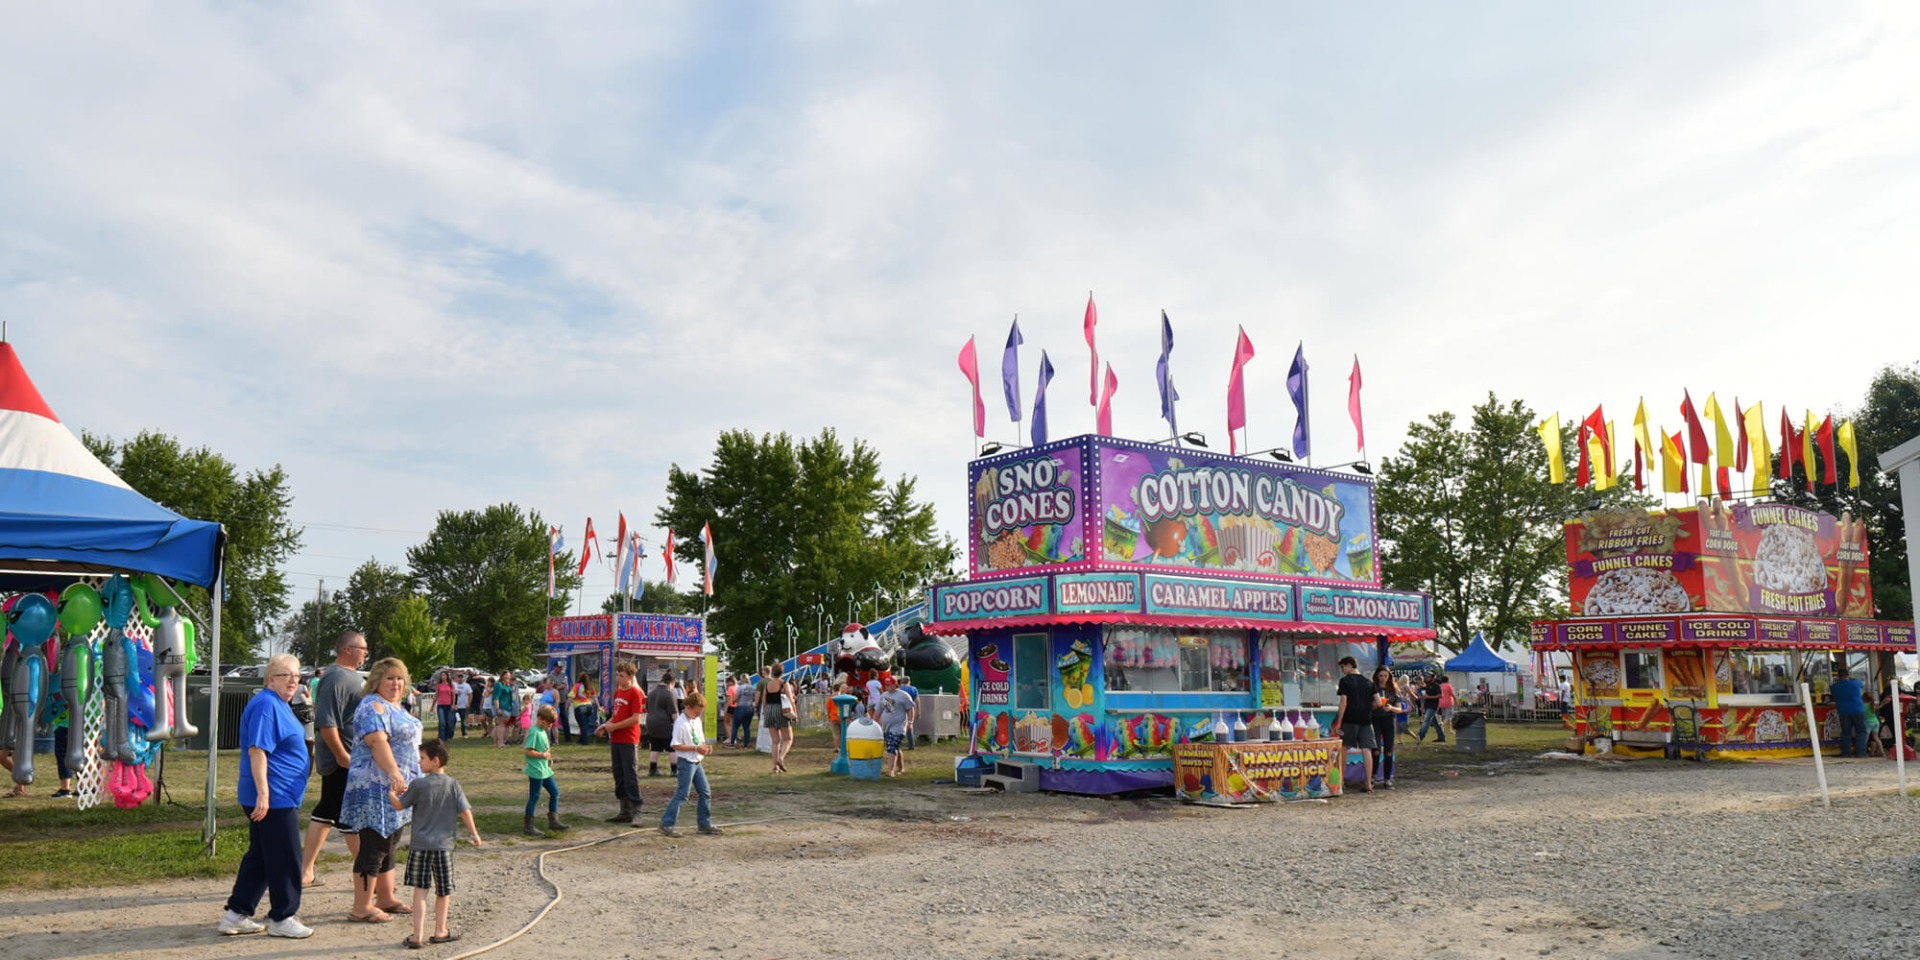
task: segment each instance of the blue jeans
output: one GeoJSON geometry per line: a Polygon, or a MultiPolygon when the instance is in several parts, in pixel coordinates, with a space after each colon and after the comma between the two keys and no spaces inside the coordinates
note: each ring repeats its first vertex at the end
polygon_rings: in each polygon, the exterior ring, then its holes
{"type": "Polygon", "coordinates": [[[598,711],[596,705],[587,704],[574,707],[574,716],[578,732],[578,744],[587,745],[591,743],[593,738],[593,731],[598,725],[598,711]]]}
{"type": "Polygon", "coordinates": [[[543,788],[549,794],[548,801],[548,814],[556,814],[559,793],[555,779],[551,776],[543,779],[537,779],[529,778],[529,794],[525,810],[525,816],[534,817],[540,792],[543,788]]]}
{"type": "Polygon", "coordinates": [[[1423,741],[1430,727],[1437,732],[1437,741],[1444,743],[1446,739],[1444,722],[1441,720],[1439,708],[1429,707],[1424,712],[1423,719],[1416,736],[1416,740],[1423,741]]]}
{"type": "Polygon", "coordinates": [[[450,705],[437,706],[437,718],[440,740],[451,741],[455,722],[454,708],[450,705]]]}
{"type": "Polygon", "coordinates": [[[701,830],[711,829],[712,825],[709,784],[705,775],[703,763],[682,761],[678,765],[678,784],[675,794],[664,809],[660,825],[664,828],[671,828],[676,824],[681,805],[687,798],[690,791],[697,791],[697,825],[701,830]]]}
{"type": "Polygon", "coordinates": [[[1864,713],[1839,713],[1841,757],[1863,757],[1867,755],[1866,717],[1864,713]]]}
{"type": "Polygon", "coordinates": [[[734,718],[733,741],[738,745],[744,747],[752,745],[752,735],[754,715],[751,705],[737,709],[734,718]]]}

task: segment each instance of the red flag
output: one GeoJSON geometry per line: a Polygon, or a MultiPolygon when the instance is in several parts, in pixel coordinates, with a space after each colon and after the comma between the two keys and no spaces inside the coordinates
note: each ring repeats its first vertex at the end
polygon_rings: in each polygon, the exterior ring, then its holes
{"type": "Polygon", "coordinates": [[[1364,452],[1365,446],[1361,399],[1362,377],[1361,368],[1356,355],[1350,377],[1349,412],[1356,431],[1357,451],[1364,452]]]}
{"type": "Polygon", "coordinates": [[[1731,500],[1733,496],[1730,483],[1730,469],[1723,466],[1716,469],[1716,483],[1722,499],[1731,500]]]}
{"type": "Polygon", "coordinates": [[[1097,409],[1097,433],[1103,436],[1112,436],[1112,426],[1111,403],[1114,394],[1117,390],[1118,380],[1109,363],[1106,368],[1105,387],[1100,397],[1097,409]]]}
{"type": "Polygon", "coordinates": [[[1697,413],[1688,393],[1683,390],[1683,403],[1680,409],[1686,424],[1688,438],[1690,445],[1690,461],[1705,465],[1710,462],[1712,450],[1710,440],[1697,413]]]}
{"type": "Polygon", "coordinates": [[[1585,466],[1587,459],[1585,436],[1597,437],[1601,447],[1602,463],[1593,465],[1596,480],[1599,471],[1606,470],[1609,476],[1613,475],[1615,468],[1613,452],[1611,447],[1612,439],[1608,430],[1602,406],[1597,407],[1582,423],[1581,461],[1582,467],[1578,480],[1582,485],[1588,481],[1585,466]]]}
{"type": "Polygon", "coordinates": [[[675,544],[673,531],[670,526],[666,532],[665,543],[663,551],[663,556],[665,567],[666,579],[669,587],[673,587],[675,583],[675,544]]]}
{"type": "Polygon", "coordinates": [[[1749,439],[1744,412],[1736,396],[1734,404],[1735,408],[1735,418],[1738,428],[1736,443],[1737,449],[1736,454],[1735,471],[1744,473],[1749,467],[1749,439]]]}
{"type": "MultiPolygon", "coordinates": [[[[1815,431],[1814,438],[1823,464],[1821,476],[1821,482],[1832,485],[1837,484],[1836,461],[1834,441],[1834,430],[1831,415],[1828,415],[1815,431]]],[[[1812,475],[1812,469],[1810,464],[1807,471],[1812,475]]]]}
{"type": "Polygon", "coordinates": [[[1253,347],[1242,326],[1239,330],[1237,342],[1228,383],[1227,408],[1227,423],[1229,434],[1230,454],[1237,453],[1237,436],[1235,431],[1244,428],[1246,421],[1243,374],[1244,365],[1255,355],[1253,347]]]}
{"type": "Polygon", "coordinates": [[[1091,354],[1090,369],[1090,405],[1098,406],[1100,391],[1100,362],[1096,344],[1095,329],[1098,321],[1097,312],[1091,290],[1083,322],[1084,335],[1091,354]]]}
{"type": "Polygon", "coordinates": [[[1588,439],[1589,425],[1584,420],[1577,429],[1576,442],[1578,457],[1576,476],[1576,486],[1588,486],[1591,476],[1591,467],[1589,453],[1588,439]]]}
{"type": "Polygon", "coordinates": [[[980,391],[980,378],[976,347],[974,337],[970,336],[958,358],[959,368],[972,385],[973,399],[974,427],[977,437],[984,437],[985,407],[980,391]]]}
{"type": "Polygon", "coordinates": [[[597,539],[591,518],[588,518],[584,537],[582,543],[582,551],[576,573],[577,576],[583,576],[590,559],[598,552],[597,539]]]}

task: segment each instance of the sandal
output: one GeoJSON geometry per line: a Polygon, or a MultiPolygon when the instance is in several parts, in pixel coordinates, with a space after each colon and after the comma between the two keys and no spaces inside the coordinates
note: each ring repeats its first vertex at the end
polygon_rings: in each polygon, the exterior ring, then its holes
{"type": "Polygon", "coordinates": [[[455,942],[461,939],[461,932],[450,930],[445,936],[431,936],[429,939],[431,943],[440,944],[455,942]]]}
{"type": "Polygon", "coordinates": [[[390,922],[393,918],[389,914],[377,910],[373,914],[363,915],[349,912],[349,920],[352,922],[373,924],[390,922]]]}
{"type": "Polygon", "coordinates": [[[376,908],[390,914],[405,915],[412,915],[413,909],[410,905],[403,903],[392,905],[381,905],[376,908]]]}
{"type": "Polygon", "coordinates": [[[417,941],[411,934],[402,941],[402,945],[410,949],[423,949],[427,944],[417,941]]]}

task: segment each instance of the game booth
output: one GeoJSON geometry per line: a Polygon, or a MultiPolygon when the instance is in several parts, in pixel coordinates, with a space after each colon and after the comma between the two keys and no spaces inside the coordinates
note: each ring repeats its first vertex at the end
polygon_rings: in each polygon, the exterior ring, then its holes
{"type": "Polygon", "coordinates": [[[688,689],[706,689],[707,665],[703,651],[705,636],[704,621],[697,616],[638,613],[612,613],[548,618],[546,656],[549,676],[562,692],[569,690],[575,678],[591,674],[598,680],[598,702],[603,716],[612,710],[612,668],[621,660],[634,662],[642,689],[649,689],[667,668],[685,680],[688,689]]]}
{"type": "Polygon", "coordinates": [[[1330,729],[1340,657],[1353,653],[1367,671],[1381,660],[1390,641],[1433,638],[1430,598],[1422,594],[1384,589],[1375,555],[1374,482],[1369,475],[1085,435],[970,463],[969,578],[933,586],[930,634],[965,635],[973,687],[972,753],[994,761],[995,774],[1024,788],[1106,795],[1172,785],[1189,800],[1228,803],[1337,795],[1346,774],[1340,745],[1315,733],[1330,729]],[[1308,732],[1303,739],[1269,740],[1279,726],[1308,732]]]}
{"type": "MultiPolygon", "coordinates": [[[[165,744],[200,733],[187,716],[187,680],[204,648],[214,677],[207,726],[219,729],[219,639],[225,534],[219,524],[187,519],[141,496],[98,460],[57,417],[30,379],[11,345],[0,340],[0,604],[6,636],[0,659],[0,749],[13,750],[12,783],[23,786],[56,777],[56,765],[69,768],[80,809],[107,802],[129,809],[154,796],[165,744]],[[56,757],[34,757],[37,735],[43,726],[65,727],[65,750],[56,757]],[[186,600],[189,585],[209,588],[209,618],[203,620],[186,600]]],[[[203,834],[209,856],[214,852],[219,737],[209,735],[203,834]]]]}
{"type": "Polygon", "coordinates": [[[1599,512],[1565,526],[1571,618],[1532,624],[1533,649],[1569,656],[1576,693],[1571,747],[1628,753],[1750,758],[1811,755],[1813,741],[1799,686],[1809,685],[1823,749],[1839,745],[1839,722],[1828,690],[1837,670],[1844,668],[1876,698],[1887,691],[1896,653],[1916,649],[1913,623],[1874,620],[1865,525],[1853,519],[1777,503],[1702,503],[1676,510],[1599,512]]]}

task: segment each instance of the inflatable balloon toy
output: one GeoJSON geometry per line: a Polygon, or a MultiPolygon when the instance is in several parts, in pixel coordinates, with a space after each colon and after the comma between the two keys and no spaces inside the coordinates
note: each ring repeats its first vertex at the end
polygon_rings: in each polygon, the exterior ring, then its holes
{"type": "Polygon", "coordinates": [[[34,778],[32,746],[35,728],[44,699],[44,686],[48,671],[42,646],[52,634],[58,616],[54,606],[43,594],[31,593],[18,597],[8,618],[19,650],[9,678],[6,692],[7,706],[5,721],[11,729],[15,753],[12,781],[20,785],[30,785],[34,778]]]}
{"type": "Polygon", "coordinates": [[[835,688],[844,688],[865,704],[868,691],[866,685],[869,680],[878,680],[883,684],[892,675],[888,667],[890,658],[862,624],[849,623],[838,642],[835,660],[835,688]]]}
{"type": "Polygon", "coordinates": [[[106,758],[124,763],[132,763],[137,757],[129,735],[130,697],[130,681],[137,658],[136,644],[125,632],[125,627],[132,614],[134,595],[127,577],[115,575],[104,584],[101,591],[109,633],[103,645],[100,668],[104,699],[102,749],[106,758]]]}
{"type": "Polygon", "coordinates": [[[915,686],[925,691],[945,691],[958,692],[961,672],[958,659],[946,642],[925,632],[921,624],[915,623],[906,628],[905,641],[894,657],[897,663],[911,679],[915,686]]]}
{"type": "Polygon", "coordinates": [[[131,654],[128,660],[127,701],[123,716],[129,728],[122,734],[126,738],[124,759],[116,759],[109,776],[108,791],[116,806],[126,810],[137,807],[152,794],[153,786],[146,771],[160,747],[160,742],[151,742],[143,735],[134,735],[130,726],[138,726],[141,731],[150,730],[155,721],[156,707],[155,689],[152,683],[153,657],[151,649],[145,645],[130,642],[131,654]]]}
{"type": "Polygon", "coordinates": [[[135,582],[136,608],[142,620],[152,631],[151,640],[154,664],[152,679],[155,705],[154,722],[146,732],[147,741],[158,741],[197,735],[199,731],[187,719],[186,681],[194,660],[194,638],[191,624],[182,618],[177,608],[179,598],[162,578],[149,574],[135,582]],[[162,608],[159,617],[153,616],[148,607],[149,602],[162,608]]]}
{"type": "Polygon", "coordinates": [[[63,591],[58,621],[65,642],[60,673],[62,694],[68,706],[70,728],[65,763],[68,769],[78,771],[85,767],[90,745],[85,734],[85,706],[93,694],[98,681],[97,656],[88,638],[101,620],[101,596],[86,583],[75,583],[63,591]]]}

